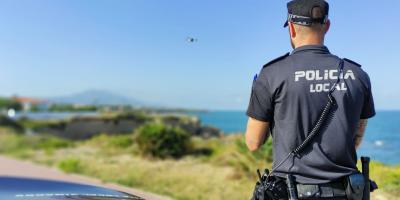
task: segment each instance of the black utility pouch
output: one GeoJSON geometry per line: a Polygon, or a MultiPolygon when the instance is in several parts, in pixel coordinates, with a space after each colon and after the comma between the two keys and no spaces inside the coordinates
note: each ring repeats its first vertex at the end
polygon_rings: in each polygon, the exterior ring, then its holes
{"type": "Polygon", "coordinates": [[[266,192],[265,192],[266,190],[264,186],[259,182],[257,182],[253,193],[253,198],[252,196],[251,200],[265,200],[266,198],[266,192]]]}
{"type": "Polygon", "coordinates": [[[260,181],[257,182],[251,200],[286,200],[288,199],[288,195],[286,182],[282,179],[278,177],[274,176],[268,176],[268,173],[265,173],[262,177],[260,174],[260,181]]]}
{"type": "Polygon", "coordinates": [[[363,196],[363,193],[365,185],[365,180],[364,175],[360,173],[356,173],[349,176],[348,175],[347,182],[346,192],[347,198],[349,200],[362,200],[363,196]]]}

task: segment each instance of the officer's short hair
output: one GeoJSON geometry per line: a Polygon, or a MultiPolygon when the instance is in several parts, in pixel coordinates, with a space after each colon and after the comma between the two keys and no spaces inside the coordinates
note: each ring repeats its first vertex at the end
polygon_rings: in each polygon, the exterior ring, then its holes
{"type": "MultiPolygon", "coordinates": [[[[294,23],[296,31],[297,32],[301,34],[306,34],[312,32],[318,32],[322,31],[325,24],[317,23],[312,23],[311,25],[307,26],[299,25],[294,23]]],[[[312,17],[315,18],[320,18],[324,16],[323,13],[322,9],[319,7],[314,7],[312,10],[312,17]]]]}

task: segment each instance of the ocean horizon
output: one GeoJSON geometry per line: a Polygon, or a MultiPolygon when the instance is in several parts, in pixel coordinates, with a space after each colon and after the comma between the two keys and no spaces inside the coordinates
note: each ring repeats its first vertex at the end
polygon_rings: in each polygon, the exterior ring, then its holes
{"type": "MultiPolygon", "coordinates": [[[[368,156],[372,159],[390,165],[396,165],[400,164],[400,110],[379,110],[373,118],[369,119],[364,138],[360,147],[357,151],[358,157],[363,156],[368,156]]],[[[216,127],[222,130],[226,134],[243,134],[246,128],[247,118],[245,111],[210,111],[204,112],[192,113],[193,115],[198,116],[204,125],[208,125],[216,127]]]]}

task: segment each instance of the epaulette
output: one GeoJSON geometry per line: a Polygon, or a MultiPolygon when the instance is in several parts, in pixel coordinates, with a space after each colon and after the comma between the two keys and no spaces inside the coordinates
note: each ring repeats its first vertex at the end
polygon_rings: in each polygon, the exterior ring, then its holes
{"type": "Polygon", "coordinates": [[[343,60],[353,64],[359,67],[360,67],[362,66],[358,63],[349,59],[345,58],[343,58],[343,60]]]}
{"type": "Polygon", "coordinates": [[[285,58],[291,54],[289,52],[285,54],[272,60],[264,65],[263,68],[267,67],[272,64],[284,59],[285,58]]]}

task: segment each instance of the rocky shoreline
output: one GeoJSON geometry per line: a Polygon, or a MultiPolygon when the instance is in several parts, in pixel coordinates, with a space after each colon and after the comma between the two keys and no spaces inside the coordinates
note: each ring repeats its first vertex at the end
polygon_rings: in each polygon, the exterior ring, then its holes
{"type": "MultiPolygon", "coordinates": [[[[13,124],[19,124],[20,126],[25,128],[25,132],[35,133],[40,134],[44,133],[54,135],[63,138],[73,140],[81,140],[88,139],[101,134],[113,135],[124,134],[129,134],[133,132],[138,128],[147,123],[161,123],[168,126],[178,127],[194,136],[204,137],[202,138],[218,137],[222,135],[222,131],[216,127],[202,125],[201,121],[196,117],[189,116],[178,114],[167,114],[163,115],[157,114],[131,113],[113,113],[111,114],[103,114],[96,116],[88,116],[74,117],[70,119],[60,120],[33,120],[25,118],[14,121],[13,124]]],[[[0,125],[7,125],[7,123],[13,122],[11,120],[4,120],[3,124],[0,120],[0,125]]]]}

